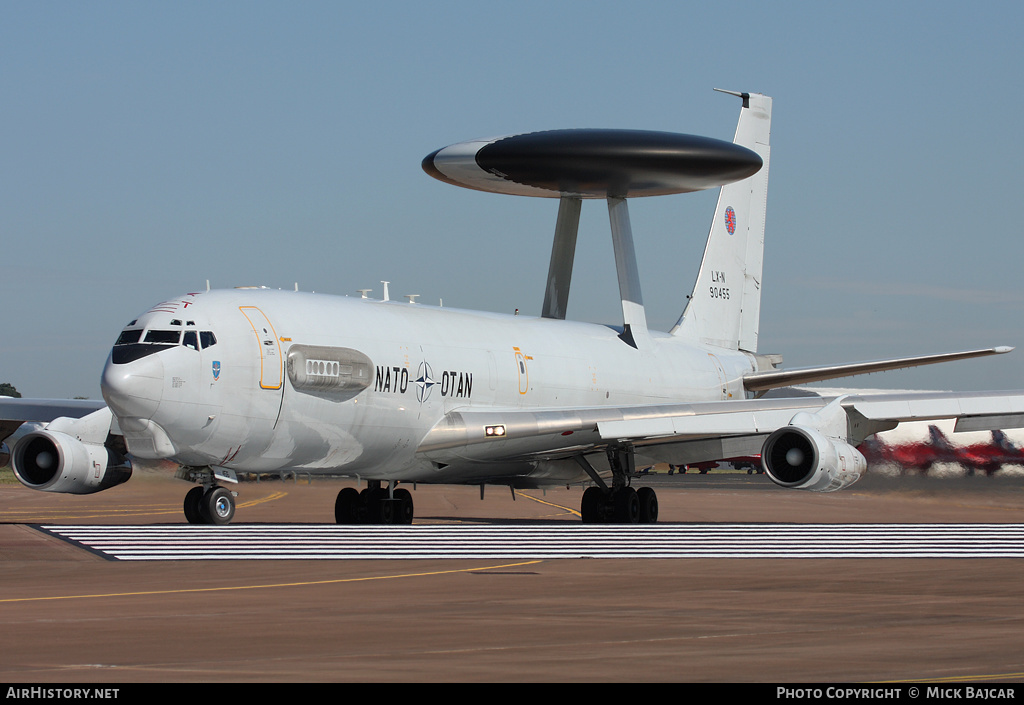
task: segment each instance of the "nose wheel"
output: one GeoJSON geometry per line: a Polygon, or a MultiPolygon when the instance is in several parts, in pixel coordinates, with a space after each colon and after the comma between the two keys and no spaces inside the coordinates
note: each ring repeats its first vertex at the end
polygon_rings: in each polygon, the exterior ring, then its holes
{"type": "Polygon", "coordinates": [[[233,493],[223,487],[215,485],[208,488],[198,486],[191,489],[186,495],[184,502],[184,511],[187,521],[191,524],[200,524],[223,525],[229,524],[235,514],[235,501],[233,493]]]}

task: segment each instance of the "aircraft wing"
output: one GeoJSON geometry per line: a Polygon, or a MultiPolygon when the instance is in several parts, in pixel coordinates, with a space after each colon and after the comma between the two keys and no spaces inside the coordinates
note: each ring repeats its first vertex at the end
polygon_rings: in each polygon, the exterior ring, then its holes
{"type": "Polygon", "coordinates": [[[101,400],[34,399],[0,397],[0,442],[4,441],[26,422],[48,423],[60,417],[80,418],[106,407],[106,403],[101,400]]]}
{"type": "Polygon", "coordinates": [[[642,455],[679,464],[758,453],[766,436],[787,425],[807,425],[856,445],[873,433],[893,428],[902,421],[957,418],[957,431],[1024,427],[1024,391],[979,393],[893,393],[814,397],[779,398],[695,403],[537,410],[452,411],[426,435],[418,451],[438,464],[461,460],[496,461],[507,459],[559,459],[590,452],[615,444],[630,444],[642,455]]]}
{"type": "Polygon", "coordinates": [[[1012,352],[1013,348],[1008,346],[999,346],[994,348],[902,358],[788,370],[771,370],[752,373],[745,376],[743,380],[745,388],[749,391],[761,393],[771,389],[864,374],[887,371],[1012,352]]]}

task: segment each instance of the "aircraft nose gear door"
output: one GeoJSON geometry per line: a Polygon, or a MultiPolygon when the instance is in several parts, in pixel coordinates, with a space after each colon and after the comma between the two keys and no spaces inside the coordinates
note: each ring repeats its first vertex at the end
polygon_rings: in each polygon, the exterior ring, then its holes
{"type": "Polygon", "coordinates": [[[278,389],[282,388],[283,372],[283,357],[281,353],[279,340],[273,327],[268,319],[259,308],[248,306],[244,306],[239,309],[246,317],[253,329],[258,341],[261,361],[260,387],[264,389],[278,389]]]}

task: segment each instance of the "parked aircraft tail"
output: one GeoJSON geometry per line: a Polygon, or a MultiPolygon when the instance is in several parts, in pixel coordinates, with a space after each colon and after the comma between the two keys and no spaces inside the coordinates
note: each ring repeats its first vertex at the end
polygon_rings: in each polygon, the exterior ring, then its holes
{"type": "Polygon", "coordinates": [[[763,95],[723,91],[742,98],[743,104],[733,143],[756,151],[763,161],[763,167],[752,176],[722,187],[702,262],[694,287],[681,318],[672,330],[672,334],[695,342],[729,349],[756,352],[757,346],[770,147],[771,98],[763,95]]]}

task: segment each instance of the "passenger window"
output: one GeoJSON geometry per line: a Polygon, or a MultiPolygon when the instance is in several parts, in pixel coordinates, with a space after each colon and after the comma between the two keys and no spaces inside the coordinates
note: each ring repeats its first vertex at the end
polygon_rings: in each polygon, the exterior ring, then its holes
{"type": "Polygon", "coordinates": [[[183,338],[183,345],[197,351],[199,350],[197,335],[195,331],[185,331],[183,338]]]}
{"type": "Polygon", "coordinates": [[[216,337],[212,331],[201,331],[200,334],[200,341],[204,350],[211,347],[217,343],[216,337]]]}
{"type": "Polygon", "coordinates": [[[146,334],[144,342],[151,343],[178,344],[181,336],[179,331],[148,330],[146,334]]]}

